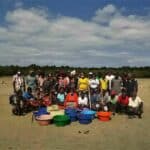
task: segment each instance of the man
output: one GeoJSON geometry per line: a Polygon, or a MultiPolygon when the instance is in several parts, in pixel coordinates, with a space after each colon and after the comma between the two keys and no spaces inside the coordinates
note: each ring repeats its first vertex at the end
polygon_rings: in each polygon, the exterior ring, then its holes
{"type": "Polygon", "coordinates": [[[78,98],[78,102],[79,108],[89,107],[88,106],[88,98],[84,92],[81,92],[81,93],[78,98]]]}
{"type": "Polygon", "coordinates": [[[43,92],[46,93],[50,93],[51,89],[53,88],[54,82],[52,78],[51,74],[49,74],[44,81],[43,86],[43,92]]]}
{"type": "Polygon", "coordinates": [[[116,111],[120,113],[127,113],[128,105],[129,101],[129,97],[127,96],[126,89],[122,89],[122,93],[118,98],[117,107],[116,111]]]}
{"type": "Polygon", "coordinates": [[[32,69],[29,73],[29,74],[26,79],[27,88],[28,87],[30,87],[31,88],[34,93],[37,87],[37,83],[38,85],[36,76],[33,70],[32,69]]]}
{"type": "Polygon", "coordinates": [[[97,77],[92,73],[91,78],[89,80],[89,85],[90,89],[95,90],[99,90],[99,80],[95,78],[97,77]]]}
{"type": "Polygon", "coordinates": [[[127,80],[124,81],[124,85],[122,85],[126,88],[128,97],[131,97],[133,93],[134,92],[138,92],[138,83],[134,76],[130,73],[129,73],[127,77],[127,80]]]}
{"type": "Polygon", "coordinates": [[[111,84],[112,88],[111,89],[116,92],[117,95],[121,94],[122,83],[122,79],[120,78],[118,74],[117,73],[114,79],[112,79],[112,86],[111,84]]]}
{"type": "Polygon", "coordinates": [[[136,115],[140,118],[142,118],[142,116],[141,116],[143,112],[143,102],[139,96],[137,96],[137,92],[135,92],[131,95],[133,96],[129,98],[128,111],[129,118],[131,118],[135,116],[136,115]]]}
{"type": "Polygon", "coordinates": [[[112,90],[109,97],[108,96],[108,100],[107,105],[109,109],[113,114],[114,115],[115,115],[117,102],[118,98],[118,96],[117,96],[115,91],[112,90]]]}
{"type": "Polygon", "coordinates": [[[110,72],[109,71],[105,77],[108,82],[108,91],[110,94],[112,87],[112,80],[116,77],[110,72]]]}
{"type": "Polygon", "coordinates": [[[25,80],[20,71],[18,71],[16,75],[13,76],[13,87],[14,93],[15,93],[20,90],[23,92],[25,91],[25,80]]]}

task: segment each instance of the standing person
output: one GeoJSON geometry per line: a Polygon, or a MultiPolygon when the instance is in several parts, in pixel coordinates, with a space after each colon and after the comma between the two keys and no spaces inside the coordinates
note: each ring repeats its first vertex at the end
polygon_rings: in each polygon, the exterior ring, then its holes
{"type": "Polygon", "coordinates": [[[50,92],[54,85],[54,80],[53,82],[52,76],[50,73],[45,79],[43,83],[43,92],[46,93],[50,93],[50,92]]]}
{"type": "Polygon", "coordinates": [[[75,77],[73,76],[70,77],[70,82],[68,86],[68,90],[70,90],[72,88],[76,89],[77,87],[75,79],[75,77]]]}
{"type": "Polygon", "coordinates": [[[94,90],[98,90],[99,92],[99,80],[95,78],[97,77],[92,73],[92,75],[90,79],[89,80],[89,85],[90,89],[94,90]]]}
{"type": "Polygon", "coordinates": [[[110,72],[109,71],[105,77],[107,81],[108,79],[108,91],[110,94],[110,92],[112,88],[112,80],[116,77],[110,72]]]}
{"type": "Polygon", "coordinates": [[[69,83],[69,81],[68,77],[66,77],[65,73],[61,73],[59,77],[58,84],[58,90],[62,87],[66,90],[67,87],[69,83]]]}
{"type": "Polygon", "coordinates": [[[19,70],[16,75],[13,76],[13,87],[14,93],[15,93],[20,90],[23,92],[25,91],[25,80],[23,76],[19,70]]]}
{"type": "Polygon", "coordinates": [[[108,87],[108,81],[105,77],[104,74],[100,80],[100,89],[103,97],[104,97],[107,91],[108,87]]]}
{"type": "Polygon", "coordinates": [[[32,69],[29,73],[29,74],[26,79],[26,80],[27,87],[30,87],[34,93],[37,87],[37,79],[35,74],[33,70],[32,69]]]}
{"type": "Polygon", "coordinates": [[[117,96],[118,95],[121,93],[122,83],[122,79],[120,78],[118,74],[117,73],[114,79],[112,79],[112,88],[111,89],[116,92],[117,96]]]}
{"type": "Polygon", "coordinates": [[[138,83],[134,76],[130,73],[129,73],[127,77],[127,79],[124,83],[124,86],[126,89],[128,97],[131,97],[132,96],[134,92],[138,92],[138,83]]]}
{"type": "Polygon", "coordinates": [[[78,90],[81,91],[88,92],[89,88],[89,82],[88,78],[85,77],[84,73],[81,73],[80,77],[78,81],[78,90]]]}
{"type": "Polygon", "coordinates": [[[41,72],[41,73],[38,78],[38,87],[39,87],[42,92],[43,90],[43,85],[45,80],[45,76],[44,72],[41,72]]]}

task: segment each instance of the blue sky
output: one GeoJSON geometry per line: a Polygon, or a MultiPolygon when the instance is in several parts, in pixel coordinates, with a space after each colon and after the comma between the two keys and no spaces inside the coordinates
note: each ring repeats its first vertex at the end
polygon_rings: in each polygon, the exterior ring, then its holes
{"type": "Polygon", "coordinates": [[[150,64],[150,8],[150,0],[73,0],[1,0],[0,3],[0,64],[5,65],[17,64],[22,65],[28,65],[34,63],[40,65],[62,65],[99,67],[102,66],[112,66],[116,67],[121,66],[149,66],[150,64]]]}

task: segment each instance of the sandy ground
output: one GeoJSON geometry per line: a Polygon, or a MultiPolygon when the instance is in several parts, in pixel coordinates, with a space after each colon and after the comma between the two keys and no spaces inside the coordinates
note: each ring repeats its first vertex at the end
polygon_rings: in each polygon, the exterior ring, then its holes
{"type": "Polygon", "coordinates": [[[21,117],[13,116],[11,113],[11,107],[8,102],[8,98],[12,91],[11,82],[11,78],[5,77],[0,79],[0,132],[0,150],[70,150],[74,149],[79,150],[95,150],[93,149],[100,150],[150,150],[150,117],[148,116],[150,112],[150,79],[139,79],[139,96],[143,99],[145,104],[144,109],[144,114],[142,119],[133,119],[129,120],[126,116],[118,115],[114,116],[110,122],[100,122],[99,120],[95,120],[89,125],[81,125],[77,122],[65,127],[56,127],[55,125],[51,125],[44,127],[39,126],[36,122],[31,123],[31,114],[21,117]],[[84,131],[86,131],[89,130],[89,134],[84,134],[84,131]],[[7,84],[1,84],[3,80],[7,84]],[[83,133],[78,133],[79,130],[83,133]]]}

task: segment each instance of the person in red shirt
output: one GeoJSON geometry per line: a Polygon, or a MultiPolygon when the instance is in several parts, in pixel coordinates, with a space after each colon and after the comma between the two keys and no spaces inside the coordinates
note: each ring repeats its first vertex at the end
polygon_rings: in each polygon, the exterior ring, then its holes
{"type": "Polygon", "coordinates": [[[77,94],[73,88],[71,88],[70,92],[67,94],[64,105],[66,107],[76,107],[74,108],[78,107],[78,95],[77,94]]]}
{"type": "Polygon", "coordinates": [[[129,100],[129,98],[126,93],[126,89],[122,89],[122,94],[118,97],[117,106],[117,112],[120,113],[127,113],[128,106],[129,100]]]}

